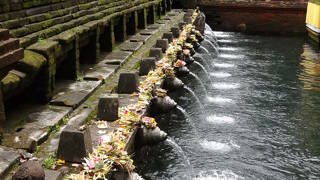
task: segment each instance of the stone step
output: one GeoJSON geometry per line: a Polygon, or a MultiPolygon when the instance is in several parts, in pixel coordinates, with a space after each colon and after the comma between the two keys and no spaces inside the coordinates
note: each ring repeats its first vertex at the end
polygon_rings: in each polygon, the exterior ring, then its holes
{"type": "Polygon", "coordinates": [[[9,34],[9,30],[5,29],[0,29],[0,41],[4,41],[9,39],[10,35],[9,34]]]}
{"type": "Polygon", "coordinates": [[[7,53],[1,56],[0,57],[0,69],[10,65],[24,58],[24,49],[22,48],[18,48],[20,49],[17,49],[13,51],[7,53]]]}
{"type": "Polygon", "coordinates": [[[15,50],[19,48],[19,41],[20,40],[11,38],[5,41],[0,41],[0,56],[1,56],[13,50],[15,50]]]}
{"type": "Polygon", "coordinates": [[[20,158],[20,153],[18,151],[11,148],[3,147],[5,146],[0,146],[0,177],[3,177],[18,160],[19,156],[20,158]]]}

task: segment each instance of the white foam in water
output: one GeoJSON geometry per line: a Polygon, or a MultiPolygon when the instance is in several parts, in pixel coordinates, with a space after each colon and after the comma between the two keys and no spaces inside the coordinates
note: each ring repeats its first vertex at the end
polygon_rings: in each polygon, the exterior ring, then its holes
{"type": "Polygon", "coordinates": [[[206,118],[207,122],[217,124],[230,124],[234,123],[235,119],[233,117],[225,116],[221,116],[213,115],[206,118]]]}
{"type": "Polygon", "coordinates": [[[211,141],[203,140],[200,144],[204,150],[216,152],[225,153],[231,151],[234,147],[234,149],[238,149],[241,147],[235,143],[231,141],[228,143],[224,143],[215,141],[211,141]]]}
{"type": "Polygon", "coordinates": [[[234,64],[226,63],[214,63],[213,66],[221,68],[230,68],[236,66],[234,64]]]}
{"type": "Polygon", "coordinates": [[[213,88],[218,89],[234,89],[239,88],[239,84],[233,83],[214,83],[213,86],[213,88]]]}
{"type": "Polygon", "coordinates": [[[230,73],[220,72],[213,72],[215,73],[210,73],[210,75],[217,78],[222,78],[229,77],[232,75],[230,73]]]}
{"type": "Polygon", "coordinates": [[[234,41],[227,39],[219,39],[218,42],[221,43],[230,43],[234,42],[234,41]]]}
{"type": "Polygon", "coordinates": [[[209,141],[205,140],[201,142],[200,143],[200,144],[205,150],[218,152],[222,152],[222,153],[231,151],[232,149],[232,147],[226,143],[224,143],[213,141],[209,141]]]}
{"type": "Polygon", "coordinates": [[[239,51],[243,49],[236,47],[235,47],[220,47],[219,50],[222,51],[239,51]]]}
{"type": "Polygon", "coordinates": [[[244,179],[244,178],[240,176],[229,170],[213,170],[205,172],[200,172],[198,176],[195,178],[192,179],[194,180],[235,180],[244,179]]]}
{"type": "Polygon", "coordinates": [[[207,99],[209,102],[218,103],[229,103],[233,101],[232,99],[220,97],[221,96],[218,96],[214,97],[207,97],[207,99]]]}
{"type": "Polygon", "coordinates": [[[242,55],[228,54],[220,54],[219,57],[229,59],[240,59],[244,57],[242,55]]]}

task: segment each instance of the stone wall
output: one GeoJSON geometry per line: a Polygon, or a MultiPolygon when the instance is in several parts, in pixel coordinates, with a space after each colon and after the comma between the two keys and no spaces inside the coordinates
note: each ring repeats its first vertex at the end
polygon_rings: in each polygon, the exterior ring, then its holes
{"type": "MultiPolygon", "coordinates": [[[[207,23],[211,25],[215,30],[232,31],[244,31],[247,33],[265,33],[288,34],[298,34],[305,33],[305,20],[307,0],[271,0],[267,1],[257,0],[194,0],[191,4],[199,6],[202,11],[204,11],[207,17],[207,23]]],[[[184,3],[181,2],[182,5],[187,5],[183,8],[191,8],[190,4],[184,3]]]]}
{"type": "Polygon", "coordinates": [[[172,0],[0,0],[0,28],[8,29],[11,37],[20,40],[20,47],[24,49],[24,58],[16,63],[5,72],[5,77],[1,80],[3,99],[6,101],[24,92],[30,87],[32,87],[30,92],[40,101],[46,102],[52,98],[55,87],[56,77],[76,80],[80,75],[80,64],[93,64],[98,63],[98,58],[101,51],[111,51],[115,46],[116,41],[125,41],[128,34],[134,34],[139,28],[144,29],[148,23],[154,22],[160,15],[165,13],[171,6],[172,0]]]}

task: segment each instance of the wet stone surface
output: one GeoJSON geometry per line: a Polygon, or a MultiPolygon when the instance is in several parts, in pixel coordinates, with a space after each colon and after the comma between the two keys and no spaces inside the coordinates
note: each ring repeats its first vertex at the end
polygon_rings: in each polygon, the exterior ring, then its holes
{"type": "Polygon", "coordinates": [[[152,35],[158,32],[158,30],[156,29],[143,29],[145,30],[141,30],[139,33],[142,35],[152,35]]]}
{"type": "Polygon", "coordinates": [[[66,80],[67,81],[62,81],[58,82],[56,86],[57,92],[50,102],[51,105],[65,106],[75,108],[78,106],[87,99],[90,94],[103,82],[101,81],[80,81],[74,82],[66,80]]]}
{"type": "Polygon", "coordinates": [[[163,26],[165,25],[159,24],[150,24],[152,25],[148,25],[147,28],[148,29],[158,29],[163,26]]]}
{"type": "Polygon", "coordinates": [[[156,23],[161,24],[166,24],[168,20],[157,20],[156,23]]]}
{"type": "Polygon", "coordinates": [[[121,44],[119,47],[121,50],[125,51],[129,51],[134,52],[138,50],[143,44],[142,42],[134,42],[126,41],[126,42],[121,44]]]}
{"type": "Polygon", "coordinates": [[[150,35],[141,35],[137,34],[139,35],[135,35],[129,38],[129,41],[134,42],[141,42],[145,43],[150,37],[150,35]]]}
{"type": "Polygon", "coordinates": [[[61,180],[63,179],[62,174],[61,172],[57,171],[49,170],[45,170],[45,180],[61,180]]]}
{"type": "Polygon", "coordinates": [[[57,106],[45,105],[46,106],[31,107],[25,108],[19,113],[24,114],[29,114],[26,116],[18,116],[21,114],[15,114],[12,118],[19,122],[24,122],[25,124],[17,128],[16,132],[6,132],[4,135],[2,145],[19,149],[24,149],[30,152],[34,151],[37,145],[41,144],[43,142],[47,139],[48,135],[49,128],[54,126],[60,122],[73,108],[67,107],[61,107],[57,106]]]}
{"type": "Polygon", "coordinates": [[[128,59],[132,54],[132,52],[126,51],[114,51],[112,52],[105,57],[104,60],[117,60],[124,61],[128,59]]]}
{"type": "Polygon", "coordinates": [[[10,148],[4,147],[5,146],[0,146],[0,176],[2,177],[11,167],[18,159],[20,156],[20,155],[17,151],[10,148]]]}

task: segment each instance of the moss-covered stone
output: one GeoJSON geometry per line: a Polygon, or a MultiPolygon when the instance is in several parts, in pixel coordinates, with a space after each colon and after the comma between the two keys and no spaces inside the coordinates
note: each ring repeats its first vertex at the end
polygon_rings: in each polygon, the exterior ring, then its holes
{"type": "Polygon", "coordinates": [[[14,89],[18,87],[20,82],[20,77],[19,77],[15,74],[10,72],[1,80],[2,88],[2,92],[4,96],[9,93],[12,89],[14,89]]]}
{"type": "Polygon", "coordinates": [[[46,64],[46,58],[42,55],[33,51],[27,50],[25,50],[24,53],[24,58],[18,62],[17,66],[18,70],[19,70],[26,73],[35,73],[39,72],[42,67],[46,64]]]}

